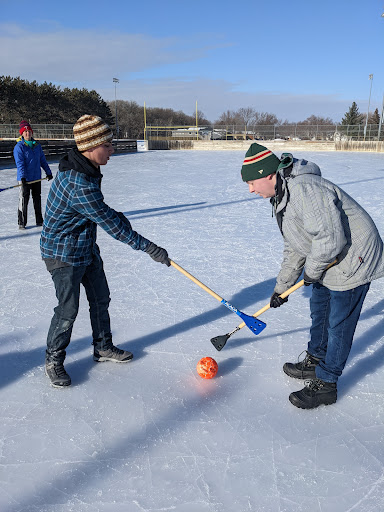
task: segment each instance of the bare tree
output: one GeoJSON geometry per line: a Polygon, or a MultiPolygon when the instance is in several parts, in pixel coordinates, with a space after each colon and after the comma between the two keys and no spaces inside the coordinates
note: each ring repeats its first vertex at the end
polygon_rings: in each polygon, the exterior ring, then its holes
{"type": "Polygon", "coordinates": [[[228,110],[224,112],[223,112],[220,117],[216,120],[214,124],[217,125],[232,125],[237,124],[238,120],[239,122],[237,115],[235,111],[228,110]]]}
{"type": "Polygon", "coordinates": [[[270,113],[266,112],[255,112],[254,124],[257,125],[276,125],[281,124],[281,123],[275,114],[270,113]]]}
{"type": "Polygon", "coordinates": [[[237,111],[236,115],[241,121],[243,125],[247,126],[251,124],[254,124],[255,116],[257,113],[254,108],[250,107],[244,107],[246,108],[241,108],[237,111]]]}
{"type": "Polygon", "coordinates": [[[279,121],[275,114],[264,112],[260,112],[256,111],[253,107],[245,107],[235,111],[228,110],[223,113],[215,123],[217,125],[231,125],[244,126],[259,125],[263,124],[266,125],[270,125],[279,124],[279,121]]]}
{"type": "MultiPolygon", "coordinates": [[[[206,118],[204,113],[200,110],[197,110],[197,121],[199,126],[204,125],[211,125],[211,122],[206,118]]],[[[190,117],[193,119],[193,123],[191,124],[196,124],[196,111],[194,111],[190,117]]]]}
{"type": "Polygon", "coordinates": [[[322,116],[311,115],[303,121],[296,123],[299,125],[333,125],[335,124],[332,119],[327,117],[328,118],[320,117],[322,116]]]}

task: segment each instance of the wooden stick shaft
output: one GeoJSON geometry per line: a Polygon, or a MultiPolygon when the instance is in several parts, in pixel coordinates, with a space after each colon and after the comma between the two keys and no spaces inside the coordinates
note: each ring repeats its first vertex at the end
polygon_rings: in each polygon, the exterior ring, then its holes
{"type": "MultiPolygon", "coordinates": [[[[30,184],[45,180],[48,178],[46,177],[42,178],[37,180],[35,180],[28,182],[25,183],[30,184]]],[[[19,184],[18,186],[20,186],[19,184]]]]}
{"type": "Polygon", "coordinates": [[[205,285],[175,262],[171,260],[170,261],[171,265],[179,271],[204,290],[220,302],[224,299],[221,297],[212,290],[205,285]]]}
{"type": "MultiPolygon", "coordinates": [[[[281,298],[285,298],[298,289],[304,285],[304,279],[303,279],[297,283],[287,290],[280,295],[281,298]]],[[[253,315],[251,316],[257,317],[269,309],[270,309],[270,304],[268,304],[258,311],[253,315]]],[[[332,266],[337,263],[337,259],[327,266],[326,270],[330,268],[332,266]]],[[[239,329],[243,328],[246,325],[243,321],[238,327],[239,329]]]]}
{"type": "MultiPolygon", "coordinates": [[[[19,184],[2,189],[0,189],[0,191],[3,191],[19,187],[23,186],[22,185],[22,183],[19,184]]],[[[25,183],[30,184],[42,181],[47,179],[47,177],[41,179],[30,181],[25,183]]]]}
{"type": "MultiPolygon", "coordinates": [[[[293,286],[280,295],[280,297],[285,298],[296,290],[304,285],[304,279],[303,279],[297,283],[293,286]]],[[[257,317],[269,309],[270,309],[270,304],[267,304],[253,315],[251,316],[257,317]]],[[[238,327],[239,329],[243,328],[246,325],[243,321],[238,327]]]]}

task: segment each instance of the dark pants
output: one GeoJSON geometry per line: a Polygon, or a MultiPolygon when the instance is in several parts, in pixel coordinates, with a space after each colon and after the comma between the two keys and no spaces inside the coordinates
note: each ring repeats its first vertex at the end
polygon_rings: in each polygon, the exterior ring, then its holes
{"type": "Polygon", "coordinates": [[[46,362],[63,363],[66,355],[65,350],[70,342],[74,322],[78,314],[80,291],[80,283],[84,286],[89,304],[90,317],[94,344],[102,348],[104,344],[112,339],[108,309],[110,301],[110,293],[103,267],[103,262],[95,257],[92,263],[88,266],[67,266],[55,269],[50,272],[55,286],[58,305],[54,308],[54,312],[47,338],[46,362]]]}
{"type": "Polygon", "coordinates": [[[326,382],[336,382],[341,375],[346,363],[351,349],[353,338],[364,300],[371,284],[368,283],[347,291],[332,291],[318,283],[314,283],[310,303],[312,323],[311,330],[311,339],[308,345],[308,352],[321,360],[316,369],[316,376],[326,382]]]}
{"type": "Polygon", "coordinates": [[[22,226],[26,226],[27,222],[27,215],[29,199],[32,193],[33,204],[35,213],[36,224],[42,224],[43,222],[41,203],[41,181],[36,183],[21,185],[19,194],[18,217],[18,224],[22,226]]]}

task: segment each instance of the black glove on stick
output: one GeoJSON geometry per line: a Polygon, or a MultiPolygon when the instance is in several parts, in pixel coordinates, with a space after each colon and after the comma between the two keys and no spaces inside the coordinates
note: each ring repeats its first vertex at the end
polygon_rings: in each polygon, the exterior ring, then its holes
{"type": "Polygon", "coordinates": [[[313,279],[307,275],[305,271],[304,270],[304,275],[303,277],[305,286],[309,286],[317,282],[317,280],[315,279],[313,279]]]}
{"type": "Polygon", "coordinates": [[[280,297],[278,293],[276,292],[274,292],[270,300],[270,307],[273,308],[277,308],[281,306],[284,303],[288,301],[288,297],[284,298],[280,297]]]}
{"type": "Polygon", "coordinates": [[[145,251],[154,261],[167,265],[168,267],[171,266],[168,255],[167,251],[163,248],[162,248],[151,242],[150,244],[145,251]]]}

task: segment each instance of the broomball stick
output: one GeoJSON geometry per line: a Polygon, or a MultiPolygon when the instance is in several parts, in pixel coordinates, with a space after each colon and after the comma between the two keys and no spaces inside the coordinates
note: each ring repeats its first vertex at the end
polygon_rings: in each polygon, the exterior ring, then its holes
{"type": "MultiPolygon", "coordinates": [[[[220,352],[230,337],[244,327],[246,324],[243,322],[237,326],[234,330],[227,334],[215,337],[210,340],[214,347],[220,352]]],[[[285,298],[295,291],[300,288],[304,285],[304,279],[303,279],[297,283],[280,295],[281,298],[285,298]]],[[[260,315],[269,309],[270,309],[270,304],[266,304],[263,308],[256,312],[253,316],[256,317],[260,315]]],[[[326,270],[332,266],[337,263],[337,259],[327,266],[326,270]]],[[[266,326],[266,324],[263,325],[266,326]]]]}
{"type": "Polygon", "coordinates": [[[247,315],[236,308],[205,285],[175,262],[171,260],[169,260],[172,266],[180,272],[191,280],[201,288],[212,296],[231,311],[239,316],[243,321],[241,325],[244,326],[246,325],[255,335],[259,334],[266,326],[266,324],[254,317],[257,315],[251,316],[247,315]]]}
{"type": "MultiPolygon", "coordinates": [[[[20,183],[12,186],[0,189],[0,192],[11,189],[19,187],[23,186],[22,185],[22,183],[20,183]]],[[[47,177],[41,179],[30,181],[31,182],[26,182],[26,184],[31,184],[39,182],[47,179],[47,177]]]]}

